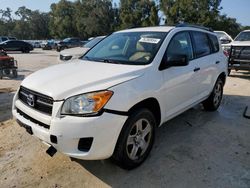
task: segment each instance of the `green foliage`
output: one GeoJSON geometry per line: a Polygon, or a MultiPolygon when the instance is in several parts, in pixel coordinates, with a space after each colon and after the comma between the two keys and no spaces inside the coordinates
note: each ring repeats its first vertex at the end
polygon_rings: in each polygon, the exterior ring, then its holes
{"type": "Polygon", "coordinates": [[[161,8],[163,12],[164,12],[166,16],[166,20],[168,25],[173,25],[178,23],[187,22],[193,24],[199,24],[209,26],[219,14],[221,0],[161,0],[160,3],[161,8]]]}
{"type": "Polygon", "coordinates": [[[120,12],[119,16],[120,20],[120,27],[121,29],[134,27],[147,26],[154,26],[159,24],[158,11],[157,9],[154,1],[146,0],[121,0],[120,3],[120,12]]]}
{"type": "Polygon", "coordinates": [[[77,30],[79,36],[83,38],[87,38],[91,36],[104,35],[108,34],[109,32],[113,31],[112,24],[114,21],[114,11],[112,7],[112,2],[109,0],[81,0],[83,1],[78,0],[75,5],[76,15],[75,14],[76,17],[75,22],[77,30]]]}
{"type": "Polygon", "coordinates": [[[221,30],[225,31],[234,37],[242,30],[246,29],[250,29],[250,26],[243,27],[233,18],[220,14],[221,8],[220,6],[221,0],[154,0],[120,0],[119,7],[115,4],[112,5],[112,0],[77,0],[73,1],[65,0],[60,0],[59,2],[51,5],[51,11],[48,13],[42,13],[37,10],[33,11],[23,6],[19,8],[15,13],[15,20],[12,16],[13,12],[10,8],[4,10],[0,9],[0,35],[13,36],[17,37],[19,39],[44,39],[55,38],[60,39],[68,37],[78,37],[85,39],[95,36],[106,35],[116,30],[134,27],[149,26],[159,25],[159,21],[158,12],[160,7],[163,12],[166,16],[166,25],[173,25],[184,22],[193,24],[197,24],[213,28],[215,30],[221,30]]]}
{"type": "Polygon", "coordinates": [[[51,7],[50,22],[49,26],[50,26],[51,35],[57,38],[64,38],[68,37],[75,36],[77,32],[76,30],[75,19],[75,7],[74,3],[66,0],[61,0],[60,2],[56,4],[52,4],[51,7]]]}
{"type": "Polygon", "coordinates": [[[241,25],[237,23],[235,18],[226,17],[228,16],[226,15],[220,15],[217,20],[215,20],[214,24],[213,22],[213,26],[212,26],[214,30],[220,30],[225,31],[234,38],[240,31],[244,29],[241,25]]]}
{"type": "Polygon", "coordinates": [[[228,17],[225,15],[220,15],[220,11],[223,7],[220,7],[221,0],[161,0],[160,3],[161,10],[163,11],[166,16],[166,24],[170,25],[174,25],[176,24],[185,22],[186,23],[202,25],[208,27],[212,28],[215,30],[220,30],[225,31],[234,37],[243,29],[241,25],[237,23],[236,19],[228,17]]]}

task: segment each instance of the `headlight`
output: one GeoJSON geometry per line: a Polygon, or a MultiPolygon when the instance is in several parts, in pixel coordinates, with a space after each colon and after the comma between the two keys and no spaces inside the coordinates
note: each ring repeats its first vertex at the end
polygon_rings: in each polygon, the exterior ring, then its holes
{"type": "Polygon", "coordinates": [[[61,114],[64,115],[78,115],[95,114],[99,112],[105,105],[109,100],[113,94],[113,92],[111,91],[102,91],[98,92],[88,93],[71,97],[67,99],[64,103],[62,107],[61,114]]]}

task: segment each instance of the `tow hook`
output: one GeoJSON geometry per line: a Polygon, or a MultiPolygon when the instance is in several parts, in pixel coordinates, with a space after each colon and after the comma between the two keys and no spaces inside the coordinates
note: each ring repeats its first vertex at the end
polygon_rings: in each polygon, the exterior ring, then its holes
{"type": "Polygon", "coordinates": [[[55,148],[52,146],[51,146],[47,149],[46,153],[51,157],[53,157],[57,151],[56,148],[55,148]]]}

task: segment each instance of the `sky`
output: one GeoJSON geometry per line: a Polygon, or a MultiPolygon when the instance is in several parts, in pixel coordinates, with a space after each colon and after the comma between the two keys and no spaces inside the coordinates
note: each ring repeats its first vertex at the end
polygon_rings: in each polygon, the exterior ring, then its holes
{"type": "MultiPolygon", "coordinates": [[[[250,0],[222,0],[221,6],[224,8],[221,11],[221,13],[226,14],[231,17],[237,18],[237,22],[238,22],[245,26],[247,25],[250,26],[250,0]]],[[[4,8],[9,7],[14,11],[15,11],[21,6],[25,6],[30,9],[35,10],[39,10],[43,12],[47,12],[50,10],[50,6],[52,3],[56,3],[60,1],[58,0],[0,0],[1,5],[0,9],[6,9],[4,8]]],[[[113,2],[119,2],[119,0],[113,0],[113,2]]]]}

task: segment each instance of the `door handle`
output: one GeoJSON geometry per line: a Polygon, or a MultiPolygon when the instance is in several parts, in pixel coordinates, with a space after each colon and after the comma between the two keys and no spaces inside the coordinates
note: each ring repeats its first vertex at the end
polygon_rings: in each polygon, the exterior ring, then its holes
{"type": "Polygon", "coordinates": [[[215,65],[216,64],[219,64],[220,62],[221,61],[216,61],[215,65]]]}
{"type": "Polygon", "coordinates": [[[200,70],[200,69],[201,68],[197,67],[192,71],[196,72],[200,70]]]}

